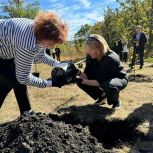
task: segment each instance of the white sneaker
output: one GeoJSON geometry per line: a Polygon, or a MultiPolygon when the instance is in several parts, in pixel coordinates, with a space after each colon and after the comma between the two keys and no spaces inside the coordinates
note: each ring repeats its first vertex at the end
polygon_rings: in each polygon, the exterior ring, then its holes
{"type": "Polygon", "coordinates": [[[27,110],[29,111],[24,111],[23,114],[20,114],[24,116],[29,116],[34,114],[35,112],[31,110],[27,110]]]}

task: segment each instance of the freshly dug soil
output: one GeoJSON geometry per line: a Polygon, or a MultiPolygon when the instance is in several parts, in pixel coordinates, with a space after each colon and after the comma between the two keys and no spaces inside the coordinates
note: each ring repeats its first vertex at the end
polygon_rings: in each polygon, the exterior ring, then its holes
{"type": "MultiPolygon", "coordinates": [[[[103,148],[102,144],[97,142],[99,141],[95,138],[91,135],[87,126],[85,127],[79,124],[77,125],[66,124],[65,122],[59,121],[55,121],[56,115],[51,114],[45,115],[47,114],[37,113],[27,117],[23,116],[11,122],[3,124],[0,125],[0,152],[3,153],[58,153],[101,153],[106,152],[104,153],[110,152],[103,148]]],[[[60,120],[59,116],[58,119],[60,120]]]]}
{"type": "MultiPolygon", "coordinates": [[[[0,153],[118,153],[117,149],[125,145],[131,145],[131,147],[139,140],[148,141],[153,142],[153,132],[152,125],[153,121],[151,117],[153,114],[153,108],[152,103],[149,104],[145,104],[139,107],[129,114],[124,120],[118,119],[109,119],[109,116],[115,112],[110,109],[105,107],[93,105],[73,106],[66,108],[61,108],[56,111],[60,114],[59,115],[53,114],[47,114],[37,113],[28,117],[23,116],[11,122],[2,124],[0,126],[0,153]],[[138,126],[145,122],[145,121],[149,122],[150,126],[147,134],[145,134],[139,130],[138,126]]],[[[142,152],[142,147],[136,147],[137,152],[142,152]]],[[[150,151],[147,151],[151,153],[153,149],[152,145],[151,147],[146,148],[150,151]]]]}
{"type": "Polygon", "coordinates": [[[150,83],[148,82],[153,82],[153,77],[145,75],[139,74],[135,75],[130,75],[129,77],[129,81],[134,82],[147,82],[150,83]]]}

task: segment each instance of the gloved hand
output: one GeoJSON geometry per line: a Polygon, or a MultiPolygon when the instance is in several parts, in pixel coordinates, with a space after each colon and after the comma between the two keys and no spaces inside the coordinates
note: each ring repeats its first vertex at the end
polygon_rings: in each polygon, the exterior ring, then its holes
{"type": "Polygon", "coordinates": [[[52,87],[57,87],[61,88],[63,86],[67,84],[67,82],[65,78],[63,77],[54,77],[51,79],[52,83],[52,87]]]}
{"type": "Polygon", "coordinates": [[[52,69],[51,74],[52,77],[64,77],[65,76],[65,72],[63,68],[59,67],[56,67],[52,69]]]}
{"type": "Polygon", "coordinates": [[[68,84],[73,83],[75,83],[75,79],[77,74],[79,70],[75,67],[74,63],[73,63],[70,61],[64,61],[60,63],[57,67],[53,68],[52,73],[51,71],[51,75],[53,78],[64,77],[68,84]]]}

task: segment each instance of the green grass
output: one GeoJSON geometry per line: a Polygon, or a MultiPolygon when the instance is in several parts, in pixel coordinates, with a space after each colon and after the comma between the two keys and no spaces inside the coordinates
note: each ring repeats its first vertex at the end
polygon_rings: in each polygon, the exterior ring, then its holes
{"type": "Polygon", "coordinates": [[[145,61],[149,63],[153,63],[153,57],[150,57],[145,60],[145,61]]]}

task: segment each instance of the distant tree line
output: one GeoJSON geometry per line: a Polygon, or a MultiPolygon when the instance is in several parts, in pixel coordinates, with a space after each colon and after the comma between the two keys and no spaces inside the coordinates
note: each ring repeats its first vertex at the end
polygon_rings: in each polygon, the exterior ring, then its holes
{"type": "Polygon", "coordinates": [[[147,49],[146,51],[147,55],[153,55],[153,0],[126,0],[123,2],[119,0],[115,0],[119,3],[119,8],[113,9],[112,10],[109,6],[107,9],[104,13],[104,20],[100,22],[97,22],[95,25],[91,26],[87,24],[83,25],[80,30],[76,33],[74,38],[75,40],[76,48],[80,47],[80,51],[82,46],[83,46],[87,36],[91,33],[94,33],[102,35],[107,41],[110,46],[111,47],[112,47],[115,41],[121,38],[126,38],[129,43],[129,46],[132,46],[131,38],[134,33],[135,27],[136,25],[140,25],[142,26],[142,30],[146,33],[149,39],[148,43],[147,44],[147,49]]]}

